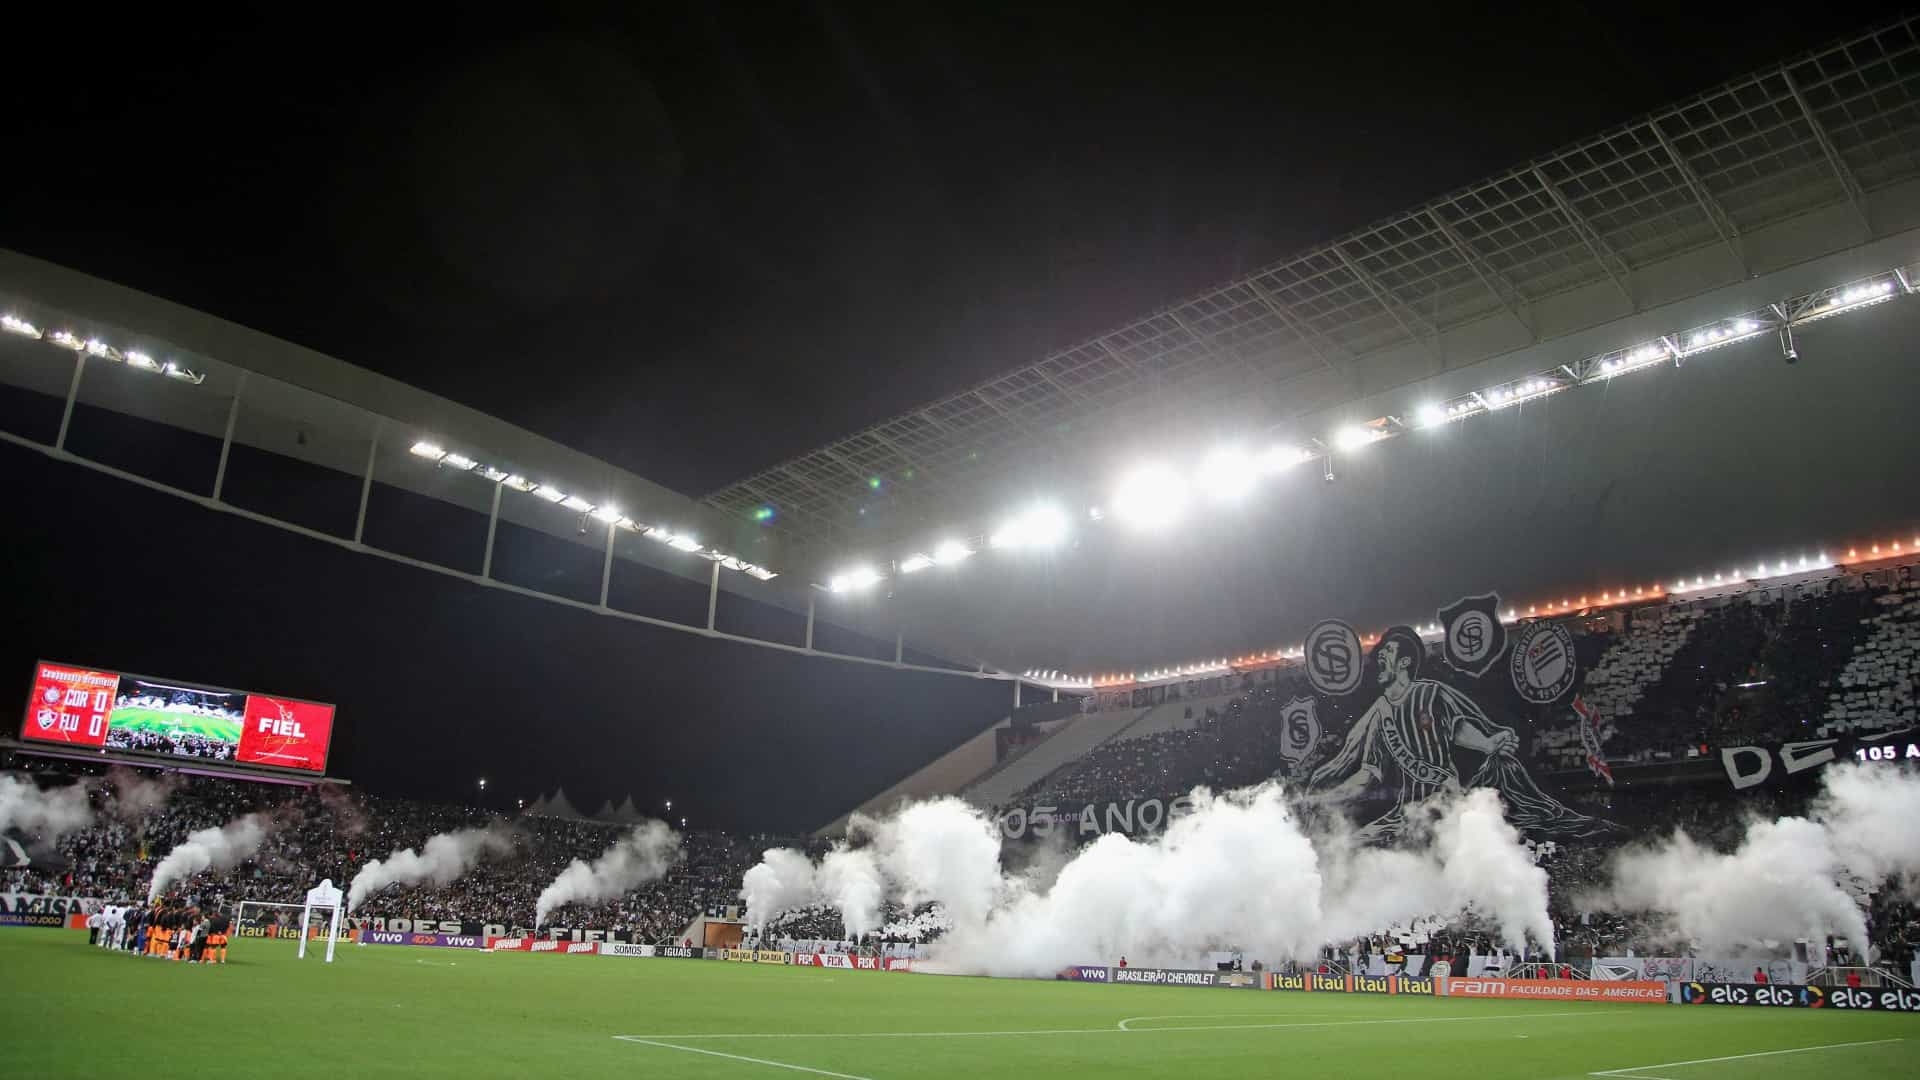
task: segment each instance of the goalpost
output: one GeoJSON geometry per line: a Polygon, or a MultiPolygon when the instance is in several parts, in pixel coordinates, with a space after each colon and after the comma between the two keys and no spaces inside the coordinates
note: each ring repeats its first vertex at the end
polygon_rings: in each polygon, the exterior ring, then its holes
{"type": "Polygon", "coordinates": [[[325,936],[329,938],[328,957],[330,961],[334,942],[340,939],[340,933],[351,933],[341,926],[341,908],[338,889],[331,887],[330,881],[325,881],[320,888],[310,891],[308,900],[298,902],[247,900],[238,902],[234,909],[234,935],[242,936],[242,927],[257,928],[263,924],[276,927],[273,937],[299,940],[299,956],[304,957],[306,942],[325,936]],[[332,889],[332,904],[326,896],[314,897],[323,888],[332,889]]]}

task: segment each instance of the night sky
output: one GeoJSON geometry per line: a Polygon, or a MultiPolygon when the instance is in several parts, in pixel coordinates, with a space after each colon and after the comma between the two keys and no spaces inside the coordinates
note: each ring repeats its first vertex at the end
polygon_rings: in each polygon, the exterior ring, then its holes
{"type": "MultiPolygon", "coordinates": [[[[533,26],[241,26],[203,32],[99,25],[20,28],[4,71],[11,159],[0,183],[0,245],[138,288],[403,379],[695,495],[1194,291],[1771,61],[1863,27],[1885,13],[1861,7],[1825,24],[1738,7],[1535,4],[1499,16],[1432,7],[1411,15],[1368,4],[1237,18],[1140,14],[1112,4],[1045,11],[906,3],[878,6],[635,7],[622,22],[543,31],[533,26]]],[[[566,782],[578,802],[673,796],[718,825],[815,826],[1002,712],[1006,688],[776,656],[495,596],[220,519],[89,476],[83,484],[140,508],[154,539],[114,560],[41,524],[11,539],[14,596],[61,596],[61,614],[8,629],[4,665],[23,676],[34,654],[342,701],[348,772],[377,789],[450,797],[481,768],[520,792],[566,782]],[[271,635],[248,631],[247,613],[277,608],[303,615],[271,635]],[[160,554],[178,541],[196,554],[184,565],[160,554]],[[146,621],[99,619],[133,603],[146,621]],[[697,759],[702,794],[678,790],[697,759]]],[[[45,500],[67,498],[78,472],[28,455],[14,464],[45,500]]]]}

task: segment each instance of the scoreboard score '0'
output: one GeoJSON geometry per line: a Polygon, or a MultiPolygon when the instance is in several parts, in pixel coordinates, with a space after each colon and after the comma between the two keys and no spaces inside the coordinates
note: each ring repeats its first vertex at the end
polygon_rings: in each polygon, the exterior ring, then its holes
{"type": "Polygon", "coordinates": [[[335,707],[321,703],[42,661],[37,665],[21,734],[23,740],[104,750],[324,773],[335,707]]]}

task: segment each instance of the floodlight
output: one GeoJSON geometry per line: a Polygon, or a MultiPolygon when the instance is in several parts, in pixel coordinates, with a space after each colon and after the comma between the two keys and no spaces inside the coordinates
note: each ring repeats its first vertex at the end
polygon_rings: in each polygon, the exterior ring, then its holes
{"type": "Polygon", "coordinates": [[[1315,457],[1314,452],[1297,447],[1282,445],[1273,448],[1266,453],[1262,463],[1270,471],[1280,471],[1291,468],[1311,460],[1315,457]]]}
{"type": "MultiPolygon", "coordinates": [[[[126,363],[130,366],[136,367],[151,371],[161,368],[148,354],[138,351],[129,351],[124,356],[126,363]]],[[[90,355],[101,356],[108,355],[107,351],[95,351],[93,347],[97,342],[88,342],[88,351],[90,355]]],[[[174,365],[170,363],[166,366],[169,371],[174,370],[174,365]]]]}
{"type": "Polygon", "coordinates": [[[1448,415],[1447,411],[1439,404],[1430,402],[1420,406],[1416,412],[1417,423],[1423,427],[1431,427],[1438,426],[1446,422],[1448,415]]]}
{"type": "Polygon", "coordinates": [[[568,496],[561,500],[561,505],[567,509],[583,513],[589,512],[594,509],[594,504],[577,496],[568,496]]]}
{"type": "Polygon", "coordinates": [[[85,343],[70,331],[64,330],[57,330],[48,335],[47,340],[56,345],[78,352],[85,350],[85,343]]]}
{"type": "Polygon", "coordinates": [[[1068,527],[1066,515],[1056,506],[1049,504],[1039,504],[1024,511],[1008,521],[990,538],[991,545],[1000,548],[1015,549],[1030,548],[1044,550],[1058,546],[1066,538],[1068,527]]]}
{"type": "Polygon", "coordinates": [[[1221,448],[1213,451],[1201,463],[1198,473],[1198,483],[1208,496],[1221,501],[1233,501],[1242,498],[1252,490],[1257,478],[1252,459],[1245,451],[1238,448],[1221,448]]]}
{"type": "Polygon", "coordinates": [[[935,548],[932,557],[934,563],[941,565],[952,565],[964,560],[974,554],[973,549],[964,543],[957,541],[949,540],[941,543],[935,548]]]}
{"type": "Polygon", "coordinates": [[[831,592],[840,593],[867,589],[882,580],[882,575],[871,567],[861,566],[836,575],[830,579],[828,588],[831,592]]]}
{"type": "Polygon", "coordinates": [[[517,474],[510,474],[502,481],[508,488],[525,493],[531,491],[536,486],[525,477],[517,474]]]}
{"type": "Polygon", "coordinates": [[[447,451],[437,445],[427,441],[418,441],[410,447],[410,453],[437,462],[447,457],[447,451]]]}
{"type": "Polygon", "coordinates": [[[914,573],[934,565],[935,561],[931,556],[922,553],[918,553],[909,557],[898,565],[901,573],[914,573]]]}
{"type": "Polygon", "coordinates": [[[488,481],[497,483],[510,479],[510,474],[504,471],[491,466],[481,469],[481,475],[488,481]]]}
{"type": "Polygon", "coordinates": [[[0,328],[7,332],[35,339],[41,338],[41,331],[30,322],[9,314],[0,317],[0,328]]]}
{"type": "Polygon", "coordinates": [[[1178,475],[1164,465],[1148,464],[1136,468],[1121,479],[1111,501],[1114,512],[1123,521],[1141,529],[1158,529],[1171,525],[1183,515],[1188,487],[1178,475]]]}
{"type": "Polygon", "coordinates": [[[475,460],[457,453],[448,453],[441,460],[441,464],[465,471],[469,471],[475,468],[478,464],[475,460]]]}
{"type": "Polygon", "coordinates": [[[1375,430],[1361,425],[1350,425],[1339,430],[1334,437],[1335,446],[1340,450],[1350,452],[1363,448],[1376,440],[1379,436],[1375,430]]]}
{"type": "Polygon", "coordinates": [[[592,517],[609,524],[618,523],[623,517],[622,513],[617,507],[610,505],[605,505],[594,508],[590,512],[592,517]]]}
{"type": "Polygon", "coordinates": [[[700,550],[702,546],[698,539],[688,534],[678,534],[670,537],[666,542],[675,549],[687,552],[695,552],[700,550]]]}
{"type": "Polygon", "coordinates": [[[532,490],[535,495],[551,503],[561,503],[568,497],[565,493],[548,485],[539,485],[532,490]]]}

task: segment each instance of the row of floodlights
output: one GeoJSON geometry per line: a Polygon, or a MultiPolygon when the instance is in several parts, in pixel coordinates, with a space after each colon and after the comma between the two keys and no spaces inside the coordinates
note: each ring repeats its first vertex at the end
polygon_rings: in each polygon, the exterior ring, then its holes
{"type": "MultiPolygon", "coordinates": [[[[1710,590],[1831,569],[1840,565],[1823,551],[1811,556],[1758,562],[1752,568],[1736,567],[1724,572],[1696,575],[1693,579],[1679,578],[1663,591],[1658,585],[1603,590],[1596,599],[1590,595],[1562,598],[1558,603],[1530,604],[1524,617],[1555,617],[1627,604],[1642,603],[1664,597],[1681,597],[1710,590]]],[[[1100,688],[1180,679],[1305,658],[1302,646],[1296,646],[1271,652],[1253,653],[1224,660],[1202,662],[1130,672],[1086,676],[1047,670],[1029,670],[1025,676],[1051,686],[1100,688]]],[[[1865,561],[1920,553],[1920,534],[1905,546],[1900,540],[1871,544],[1868,549],[1849,548],[1844,562],[1865,561]]],[[[1435,621],[1414,627],[1423,639],[1438,640],[1445,629],[1435,621]]],[[[1515,623],[1523,617],[1513,606],[1499,615],[1503,623],[1515,623]]],[[[1370,645],[1378,636],[1371,636],[1364,640],[1370,645]]]]}
{"type": "MultiPolygon", "coordinates": [[[[1280,445],[1259,453],[1235,446],[1211,451],[1190,474],[1158,462],[1139,465],[1120,477],[1106,505],[1090,508],[1087,515],[1094,522],[1111,517],[1144,532],[1163,531],[1182,519],[1195,494],[1217,503],[1232,503],[1253,492],[1263,474],[1280,472],[1338,453],[1354,453],[1384,439],[1522,405],[1577,386],[1605,382],[1615,377],[1739,342],[1769,331],[1881,302],[1905,289],[1905,280],[1896,273],[1816,295],[1792,314],[1780,307],[1772,320],[1747,316],[1718,322],[1548,372],[1540,372],[1448,400],[1423,403],[1407,418],[1392,415],[1341,427],[1309,446],[1280,445]]],[[[1040,550],[1056,547],[1067,539],[1070,519],[1060,507],[1042,503],[1008,520],[987,539],[994,548],[1040,550]]],[[[974,553],[971,547],[950,539],[929,552],[914,553],[896,567],[902,575],[957,562],[974,553]]],[[[830,578],[828,589],[836,594],[863,590],[886,580],[887,575],[870,565],[852,567],[830,578]]]]}
{"type": "Polygon", "coordinates": [[[612,504],[598,504],[564,491],[553,485],[534,482],[525,477],[478,461],[465,455],[449,451],[432,441],[420,440],[410,446],[410,453],[441,466],[476,475],[512,490],[530,494],[551,504],[592,517],[611,526],[642,535],[680,551],[693,553],[762,581],[778,577],[777,573],[719,550],[706,547],[694,536],[663,527],[644,525],[633,520],[612,504]]]}
{"type": "Polygon", "coordinates": [[[10,314],[0,315],[0,331],[33,340],[38,340],[77,353],[125,365],[130,368],[162,375],[197,385],[206,377],[172,361],[156,361],[147,353],[135,349],[122,350],[98,338],[83,338],[65,329],[44,332],[28,320],[10,314]]]}

